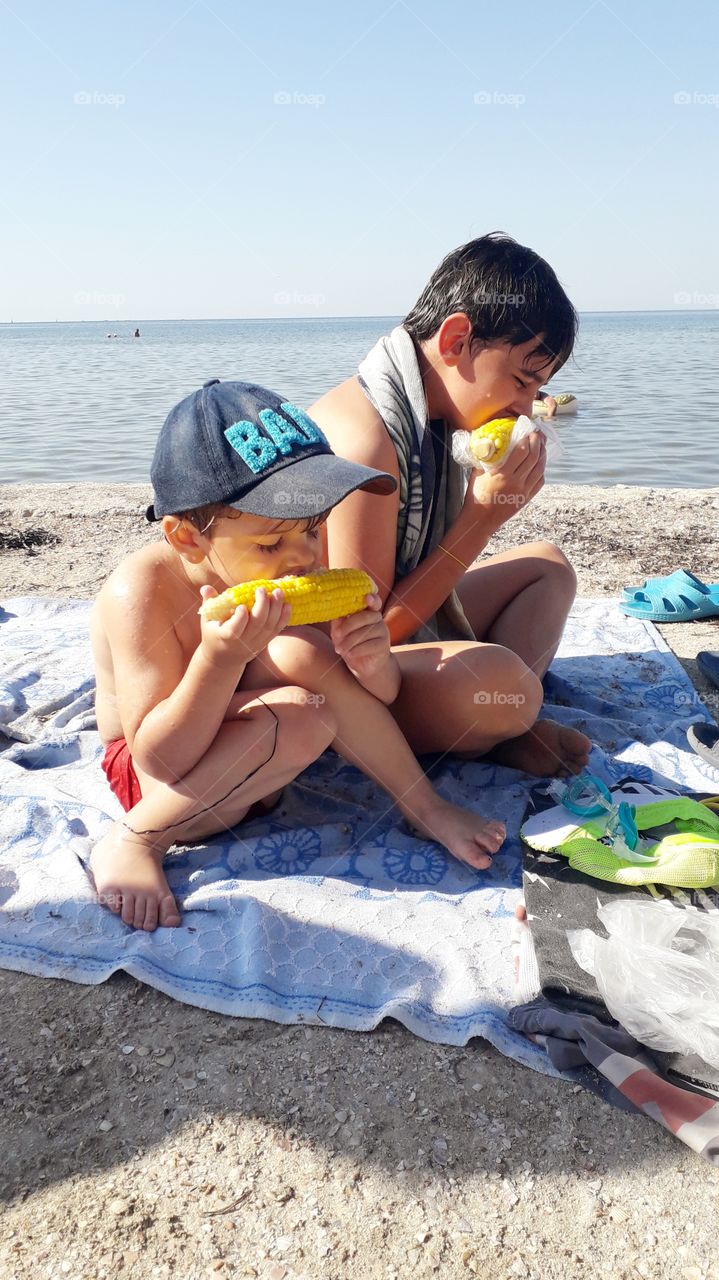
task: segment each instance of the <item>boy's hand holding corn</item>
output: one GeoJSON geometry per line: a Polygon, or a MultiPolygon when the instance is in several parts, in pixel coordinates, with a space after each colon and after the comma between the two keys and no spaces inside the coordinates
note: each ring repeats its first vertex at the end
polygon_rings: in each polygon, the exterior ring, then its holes
{"type": "MultiPolygon", "coordinates": [[[[336,651],[360,684],[385,704],[394,701],[399,691],[400,679],[399,667],[391,651],[390,635],[381,613],[382,603],[374,582],[363,570],[337,569],[308,575],[281,579],[269,598],[272,609],[277,597],[286,598],[288,613],[273,633],[258,637],[266,645],[285,625],[298,626],[330,622],[330,633],[336,651]]],[[[230,589],[217,599],[208,587],[202,605],[203,631],[212,625],[226,627],[234,618],[241,622],[251,605],[253,617],[259,600],[267,597],[273,582],[267,579],[263,588],[258,580],[230,589]],[[244,597],[248,604],[236,606],[236,602],[244,597]]],[[[226,635],[228,656],[243,633],[237,626],[226,635]]],[[[220,650],[220,661],[225,661],[224,650],[220,650]]],[[[217,637],[212,637],[213,643],[218,644],[217,637]]],[[[274,614],[266,625],[274,621],[274,614]]]]}
{"type": "Polygon", "coordinates": [[[382,615],[382,604],[380,594],[373,593],[366,596],[366,609],[331,622],[330,633],[335,650],[361,685],[384,703],[393,702],[399,692],[400,678],[399,667],[391,651],[390,633],[382,615]]]}
{"type": "MultiPolygon", "coordinates": [[[[209,664],[218,669],[236,669],[240,674],[245,665],[257,657],[288,624],[290,616],[290,607],[279,588],[270,594],[261,587],[257,592],[251,611],[244,605],[237,606],[231,616],[224,621],[208,621],[200,610],[201,628],[201,649],[209,664]]],[[[207,585],[200,588],[203,603],[218,595],[213,587],[207,585]]]]}
{"type": "Polygon", "coordinates": [[[542,432],[533,432],[512,449],[505,463],[495,472],[486,472],[480,469],[471,472],[464,505],[476,509],[491,510],[498,526],[504,523],[530,502],[543,485],[546,462],[546,438],[542,432]]]}

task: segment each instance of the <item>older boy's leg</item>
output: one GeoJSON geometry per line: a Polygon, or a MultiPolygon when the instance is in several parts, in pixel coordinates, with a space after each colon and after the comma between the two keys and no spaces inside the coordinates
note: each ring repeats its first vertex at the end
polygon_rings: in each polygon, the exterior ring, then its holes
{"type": "MultiPolygon", "coordinates": [[[[389,709],[360,685],[337,656],[328,637],[312,627],[287,630],[270,643],[267,651],[248,666],[244,679],[249,685],[254,681],[267,683],[268,679],[291,680],[316,691],[316,697],[321,698],[320,714],[326,709],[332,714],[336,730],[331,746],[341,755],[369,776],[388,792],[408,821],[423,834],[437,841],[462,861],[481,869],[487,866],[506,835],[503,825],[449,803],[442,798],[427,779],[389,709]]],[[[531,680],[541,689],[535,677],[529,672],[531,680]]]]}
{"type": "Polygon", "coordinates": [[[542,686],[537,676],[515,653],[499,645],[461,642],[439,642],[395,647],[394,651],[402,669],[401,691],[391,709],[415,752],[450,752],[474,757],[491,753],[491,758],[512,767],[541,776],[581,772],[585,766],[591,744],[584,734],[549,720],[536,720],[542,703],[542,686]]]}
{"type": "Polygon", "coordinates": [[[503,645],[519,655],[540,678],[545,674],[556,652],[576,591],[576,577],[571,566],[559,548],[548,542],[536,542],[484,559],[458,582],[457,591],[468,619],[478,640],[503,645]]]}
{"type": "Polygon", "coordinates": [[[170,786],[137,769],[143,799],[96,845],[89,860],[99,897],[129,925],[149,931],[160,925],[177,926],[181,919],[163,871],[163,857],[173,844],[193,842],[232,828],[243,819],[250,805],[287,784],[324,751],[335,735],[331,714],[318,715],[303,689],[285,687],[239,694],[232,701],[229,718],[225,720],[207,753],[182,780],[170,786]]]}

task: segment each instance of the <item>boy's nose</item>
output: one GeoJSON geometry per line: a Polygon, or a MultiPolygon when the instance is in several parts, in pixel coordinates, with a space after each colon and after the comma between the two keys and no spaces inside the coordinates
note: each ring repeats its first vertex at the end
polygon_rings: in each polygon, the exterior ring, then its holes
{"type": "Polygon", "coordinates": [[[299,577],[317,572],[319,565],[318,557],[306,556],[301,560],[288,557],[283,569],[283,574],[291,574],[299,577]]]}
{"type": "Polygon", "coordinates": [[[516,398],[512,404],[510,410],[511,415],[517,415],[515,416],[525,415],[531,418],[533,415],[533,394],[530,392],[526,394],[516,398]]]}

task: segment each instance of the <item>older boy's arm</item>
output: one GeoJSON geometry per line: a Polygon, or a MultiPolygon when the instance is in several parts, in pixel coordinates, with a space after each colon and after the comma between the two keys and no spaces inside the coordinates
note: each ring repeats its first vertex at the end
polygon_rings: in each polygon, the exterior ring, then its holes
{"type": "MultiPolygon", "coordinates": [[[[400,496],[378,497],[358,490],[332,510],[327,525],[327,554],[330,567],[355,567],[365,569],[378,585],[392,644],[403,644],[444,602],[465,570],[463,566],[471,564],[513,510],[510,506],[498,504],[478,508],[466,502],[458,519],[442,540],[445,551],[436,550],[402,580],[395,582],[396,534],[400,496]]],[[[381,421],[360,431],[337,415],[325,418],[313,406],[314,417],[326,431],[336,452],[355,461],[398,475],[398,464],[394,447],[381,421]]]]}
{"type": "Polygon", "coordinates": [[[396,584],[385,602],[385,617],[395,645],[407,639],[443,602],[498,529],[532,499],[543,485],[546,460],[546,441],[542,433],[533,433],[515,448],[500,471],[491,474],[476,470],[471,473],[464,504],[457,518],[444,535],[438,545],[411,574],[396,584]]]}
{"type": "MultiPolygon", "coordinates": [[[[328,553],[330,567],[363,567],[377,583],[393,645],[404,643],[442,605],[465,572],[501,526],[533,497],[543,482],[545,456],[544,437],[537,433],[515,448],[503,470],[492,475],[472,472],[463,508],[436,548],[414,571],[395,583],[396,532],[399,500],[397,494],[383,499],[358,490],[332,511],[327,524],[328,553]]],[[[337,454],[398,476],[398,463],[394,447],[377,413],[355,396],[352,386],[344,385],[350,407],[335,399],[337,392],[331,393],[312,407],[311,414],[328,435],[337,454]]]]}

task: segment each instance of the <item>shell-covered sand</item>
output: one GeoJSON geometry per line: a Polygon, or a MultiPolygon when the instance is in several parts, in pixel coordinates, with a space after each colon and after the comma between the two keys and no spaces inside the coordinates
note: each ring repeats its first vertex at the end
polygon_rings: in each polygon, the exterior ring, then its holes
{"type": "MultiPolygon", "coordinates": [[[[719,1275],[716,1241],[719,1174],[654,1123],[607,1107],[590,1093],[521,1068],[479,1041],[462,1050],[427,1044],[391,1022],[368,1034],[231,1019],[176,1003],[122,974],[95,988],[0,971],[2,1030],[0,1053],[2,1193],[8,1203],[0,1243],[0,1275],[3,1279],[252,1276],[278,1280],[402,1280],[409,1276],[633,1280],[708,1280],[719,1275]]],[[[489,552],[541,538],[559,543],[577,569],[580,595],[616,594],[621,586],[685,566],[709,582],[719,582],[718,493],[714,491],[553,486],[506,526],[489,552]]],[[[150,492],[142,485],[48,485],[0,486],[0,598],[19,595],[92,597],[120,557],[158,534],[143,521],[150,492]]],[[[661,628],[699,687],[693,658],[699,648],[719,648],[719,622],[661,628]]]]}

